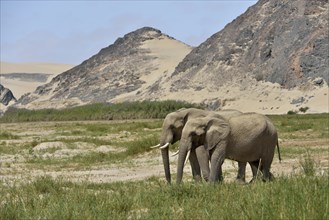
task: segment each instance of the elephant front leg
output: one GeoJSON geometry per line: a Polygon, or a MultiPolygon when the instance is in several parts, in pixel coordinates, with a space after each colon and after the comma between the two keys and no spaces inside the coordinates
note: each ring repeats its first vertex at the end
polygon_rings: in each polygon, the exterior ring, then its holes
{"type": "Polygon", "coordinates": [[[201,171],[200,166],[195,150],[191,150],[190,156],[189,159],[192,171],[192,175],[194,180],[198,182],[202,180],[201,177],[201,171]]]}
{"type": "Polygon", "coordinates": [[[226,148],[227,144],[226,141],[221,141],[213,151],[211,154],[211,164],[209,181],[212,182],[217,182],[221,180],[221,167],[224,161],[225,157],[226,148]]]}
{"type": "Polygon", "coordinates": [[[209,155],[207,151],[204,146],[203,144],[195,149],[197,159],[199,163],[201,170],[203,179],[208,182],[210,173],[209,160],[209,155]]]}

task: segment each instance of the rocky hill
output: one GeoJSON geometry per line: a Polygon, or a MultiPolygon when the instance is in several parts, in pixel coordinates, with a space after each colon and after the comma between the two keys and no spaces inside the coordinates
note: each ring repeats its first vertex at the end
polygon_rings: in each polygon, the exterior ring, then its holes
{"type": "Polygon", "coordinates": [[[51,82],[37,88],[33,93],[26,95],[19,99],[17,106],[28,108],[58,108],[96,102],[116,102],[140,100],[162,100],[171,99],[202,103],[208,105],[211,109],[224,108],[236,108],[242,111],[252,111],[268,113],[285,113],[289,110],[296,110],[307,107],[311,112],[328,112],[329,52],[329,5],[328,0],[261,0],[230,23],[222,30],[216,33],[196,48],[192,48],[182,43],[154,28],[145,27],[127,34],[79,65],[53,78],[51,82]]]}
{"type": "Polygon", "coordinates": [[[144,91],[159,79],[168,77],[180,61],[193,49],[187,45],[182,43],[154,28],[145,27],[127,34],[123,37],[118,39],[111,45],[103,49],[97,54],[93,56],[79,65],[53,78],[49,83],[37,88],[36,91],[21,98],[18,105],[31,108],[44,108],[50,105],[53,107],[62,107],[97,102],[104,102],[125,100],[140,99],[144,91]]]}
{"type": "Polygon", "coordinates": [[[11,90],[15,97],[19,99],[23,95],[35,91],[37,87],[44,84],[49,81],[55,76],[73,67],[73,65],[66,64],[46,63],[18,63],[4,62],[0,62],[0,80],[2,85],[7,88],[11,90]]]}
{"type": "Polygon", "coordinates": [[[247,74],[259,81],[266,81],[277,83],[285,88],[292,88],[319,77],[329,82],[329,24],[329,0],[260,0],[257,4],[251,7],[222,30],[216,33],[199,46],[193,49],[176,68],[173,74],[172,85],[172,90],[181,90],[187,88],[199,89],[204,88],[212,90],[234,79],[243,77],[247,74]]]}

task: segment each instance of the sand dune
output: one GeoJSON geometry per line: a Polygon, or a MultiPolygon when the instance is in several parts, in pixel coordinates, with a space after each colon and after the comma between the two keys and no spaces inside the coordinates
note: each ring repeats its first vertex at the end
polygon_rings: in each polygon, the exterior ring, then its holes
{"type": "Polygon", "coordinates": [[[39,73],[54,74],[58,74],[63,72],[73,67],[75,66],[71,64],[66,64],[46,63],[36,63],[38,62],[32,63],[19,63],[5,62],[1,62],[0,65],[0,72],[1,74],[12,73],[39,73]]]}
{"type": "MultiPolygon", "coordinates": [[[[19,63],[1,62],[0,65],[1,69],[0,73],[4,75],[10,73],[35,73],[50,74],[47,81],[49,81],[55,76],[73,67],[75,65],[66,64],[44,63],[19,63]]],[[[5,77],[0,76],[0,82],[4,87],[8,88],[13,92],[14,96],[18,99],[23,95],[27,93],[32,92],[39,86],[44,83],[39,82],[20,80],[22,79],[12,79],[5,77]]]]}

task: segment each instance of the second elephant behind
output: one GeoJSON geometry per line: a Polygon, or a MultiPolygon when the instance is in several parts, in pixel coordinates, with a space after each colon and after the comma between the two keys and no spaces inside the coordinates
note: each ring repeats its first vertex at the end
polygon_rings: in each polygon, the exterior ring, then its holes
{"type": "Polygon", "coordinates": [[[225,158],[227,158],[245,163],[249,162],[251,163],[261,161],[261,170],[264,176],[263,178],[267,180],[271,178],[270,167],[272,163],[274,154],[275,147],[278,143],[278,138],[277,131],[270,119],[264,115],[253,113],[246,113],[239,116],[233,117],[228,120],[221,118],[208,117],[191,119],[186,124],[182,132],[179,150],[179,156],[177,170],[177,183],[180,183],[182,179],[183,173],[184,162],[189,151],[203,145],[208,153],[211,165],[210,172],[209,181],[214,182],[219,180],[221,173],[221,166],[225,158]]]}

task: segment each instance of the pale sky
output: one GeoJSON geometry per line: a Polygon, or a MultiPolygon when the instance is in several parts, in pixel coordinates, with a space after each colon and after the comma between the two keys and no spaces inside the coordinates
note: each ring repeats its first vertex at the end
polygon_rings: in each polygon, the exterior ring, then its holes
{"type": "Polygon", "coordinates": [[[113,44],[116,39],[130,32],[146,26],[158,29],[163,33],[192,46],[197,46],[218,31],[257,2],[256,0],[206,1],[150,1],[80,1],[76,0],[72,1],[57,0],[57,1],[1,0],[1,55],[0,60],[8,62],[41,62],[71,64],[77,65],[99,52],[103,48],[113,44]]]}

